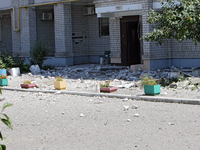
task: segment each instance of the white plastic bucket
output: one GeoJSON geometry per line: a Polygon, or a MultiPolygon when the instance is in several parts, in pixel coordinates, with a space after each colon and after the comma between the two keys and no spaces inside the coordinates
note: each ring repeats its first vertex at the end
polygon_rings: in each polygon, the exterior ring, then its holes
{"type": "Polygon", "coordinates": [[[100,65],[104,65],[104,58],[102,57],[100,57],[100,65]]]}
{"type": "Polygon", "coordinates": [[[19,67],[15,68],[11,68],[10,71],[11,76],[20,76],[20,71],[19,67]]]}

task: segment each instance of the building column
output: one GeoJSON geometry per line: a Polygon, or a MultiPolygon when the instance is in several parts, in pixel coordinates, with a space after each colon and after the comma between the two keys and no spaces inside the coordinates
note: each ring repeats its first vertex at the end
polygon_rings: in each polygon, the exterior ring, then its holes
{"type": "Polygon", "coordinates": [[[71,3],[65,3],[67,4],[59,3],[56,5],[54,5],[54,15],[55,33],[55,57],[72,57],[74,56],[72,46],[72,26],[71,9],[71,3]]]}
{"type": "MultiPolygon", "coordinates": [[[[35,11],[33,7],[29,7],[31,8],[21,8],[20,11],[20,30],[18,31],[14,31],[13,27],[12,30],[12,40],[13,54],[20,54],[20,56],[29,57],[30,55],[30,51],[31,47],[35,41],[36,39],[36,15],[35,11]]],[[[13,1],[13,2],[15,9],[15,29],[19,28],[18,27],[18,14],[17,10],[19,6],[24,6],[29,5],[29,3],[28,1],[24,1],[20,3],[13,1]]],[[[13,25],[13,19],[14,19],[12,14],[12,27],[13,25]]]]}
{"type": "MultiPolygon", "coordinates": [[[[151,10],[149,9],[153,9],[153,0],[143,0],[142,5],[142,31],[143,35],[146,35],[147,33],[152,31],[152,28],[150,24],[146,22],[148,18],[147,13],[151,10]]],[[[151,55],[150,57],[151,51],[151,43],[144,40],[142,41],[143,43],[143,53],[142,58],[144,66],[144,70],[150,70],[150,59],[151,55]]]]}
{"type": "Polygon", "coordinates": [[[120,34],[121,36],[120,31],[120,18],[118,17],[111,17],[113,18],[109,18],[109,23],[110,39],[110,49],[111,53],[110,55],[111,59],[111,63],[121,63],[121,41],[120,34]]]}

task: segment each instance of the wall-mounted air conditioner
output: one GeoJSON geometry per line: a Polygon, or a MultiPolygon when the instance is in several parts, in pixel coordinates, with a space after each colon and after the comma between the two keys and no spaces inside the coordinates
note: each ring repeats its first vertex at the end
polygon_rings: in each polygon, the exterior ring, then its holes
{"type": "Polygon", "coordinates": [[[51,13],[42,13],[41,18],[42,21],[47,20],[52,20],[53,18],[53,14],[51,13]]]}
{"type": "Polygon", "coordinates": [[[86,7],[84,8],[83,9],[83,15],[90,15],[95,14],[95,8],[93,7],[86,7]]]}

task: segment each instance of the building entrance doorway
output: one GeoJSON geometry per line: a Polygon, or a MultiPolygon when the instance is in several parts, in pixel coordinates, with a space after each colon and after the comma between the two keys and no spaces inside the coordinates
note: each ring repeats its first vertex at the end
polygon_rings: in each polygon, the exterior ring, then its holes
{"type": "Polygon", "coordinates": [[[120,19],[120,23],[121,41],[121,64],[125,66],[128,66],[136,64],[140,64],[140,50],[139,31],[140,33],[139,24],[139,16],[128,16],[120,19]]]}

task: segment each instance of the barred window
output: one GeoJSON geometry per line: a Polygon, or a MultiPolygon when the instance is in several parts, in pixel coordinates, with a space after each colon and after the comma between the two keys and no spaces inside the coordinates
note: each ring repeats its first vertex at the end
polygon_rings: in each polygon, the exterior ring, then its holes
{"type": "Polygon", "coordinates": [[[109,36],[109,18],[99,18],[99,34],[100,38],[102,36],[109,36]]]}

